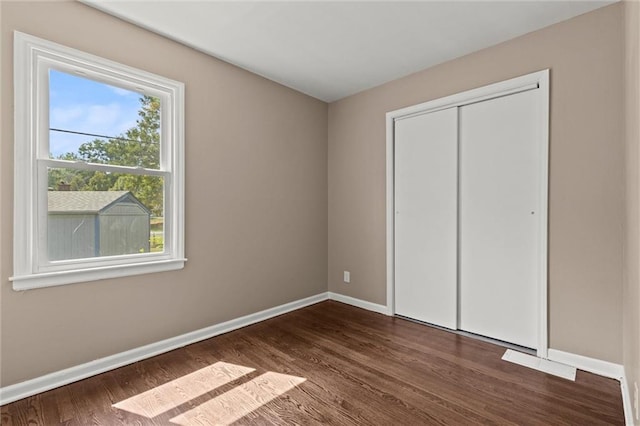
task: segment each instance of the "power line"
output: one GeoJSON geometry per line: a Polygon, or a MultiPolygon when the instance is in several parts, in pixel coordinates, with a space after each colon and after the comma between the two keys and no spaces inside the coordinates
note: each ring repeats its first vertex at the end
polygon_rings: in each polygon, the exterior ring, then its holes
{"type": "MultiPolygon", "coordinates": [[[[82,132],[53,128],[48,129],[52,131],[73,134],[82,135],[96,137],[126,141],[141,143],[143,142],[140,140],[134,140],[121,137],[109,136],[82,132]]],[[[156,143],[158,142],[150,141],[147,143],[156,143]]]]}

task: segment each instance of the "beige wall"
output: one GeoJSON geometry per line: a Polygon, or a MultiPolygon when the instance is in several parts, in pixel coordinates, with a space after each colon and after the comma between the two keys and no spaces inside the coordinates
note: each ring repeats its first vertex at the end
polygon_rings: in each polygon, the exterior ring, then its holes
{"type": "Polygon", "coordinates": [[[640,142],[640,3],[636,1],[626,1],[624,5],[625,9],[625,55],[626,59],[625,76],[626,142],[626,212],[625,247],[625,278],[623,292],[623,361],[629,387],[630,401],[633,396],[634,383],[640,387],[640,205],[640,180],[639,176],[640,158],[639,146],[640,142]]]}
{"type": "Polygon", "coordinates": [[[0,153],[0,216],[1,376],[0,385],[4,386],[210,325],[326,291],[327,276],[327,104],[311,98],[77,3],[0,2],[1,22],[1,69],[2,111],[12,111],[12,30],[18,30],[186,83],[186,93],[186,267],[182,271],[19,292],[14,292],[8,279],[12,272],[13,115],[2,113],[0,153]]]}
{"type": "Polygon", "coordinates": [[[624,147],[623,140],[623,24],[622,5],[616,4],[400,79],[330,104],[329,109],[329,290],[380,304],[386,304],[385,211],[385,112],[547,68],[551,69],[549,280],[550,347],[556,349],[618,363],[622,362],[622,251],[624,147]],[[351,270],[351,284],[342,283],[342,270],[351,270]]]}

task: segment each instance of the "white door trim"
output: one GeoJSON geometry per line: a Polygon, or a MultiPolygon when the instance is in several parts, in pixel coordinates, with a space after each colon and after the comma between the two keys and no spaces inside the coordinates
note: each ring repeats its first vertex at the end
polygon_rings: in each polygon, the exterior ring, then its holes
{"type": "Polygon", "coordinates": [[[387,291],[386,314],[395,315],[394,296],[394,185],[394,121],[412,116],[436,111],[441,109],[459,106],[533,89],[539,89],[541,114],[540,125],[542,136],[540,174],[540,203],[539,210],[547,214],[540,214],[540,240],[542,249],[540,255],[540,279],[538,285],[539,308],[537,357],[548,358],[548,309],[547,304],[548,286],[547,271],[548,251],[548,157],[549,135],[549,70],[547,69],[497,83],[389,112],[386,115],[386,205],[387,291]]]}

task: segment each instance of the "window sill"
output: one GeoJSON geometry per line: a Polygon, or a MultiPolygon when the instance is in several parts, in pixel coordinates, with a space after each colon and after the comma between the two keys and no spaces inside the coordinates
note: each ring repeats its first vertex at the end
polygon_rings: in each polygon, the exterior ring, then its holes
{"type": "Polygon", "coordinates": [[[13,290],[18,291],[55,286],[100,280],[145,274],[183,269],[186,259],[172,259],[166,260],[133,264],[102,267],[43,273],[39,273],[28,275],[16,276],[9,278],[13,283],[13,290]]]}

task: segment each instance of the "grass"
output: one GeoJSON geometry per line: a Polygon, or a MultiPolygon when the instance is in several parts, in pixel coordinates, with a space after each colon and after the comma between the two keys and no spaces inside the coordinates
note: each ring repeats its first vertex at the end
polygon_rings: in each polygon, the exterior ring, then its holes
{"type": "Polygon", "coordinates": [[[150,219],[150,232],[158,232],[161,234],[152,234],[150,238],[150,252],[162,252],[164,249],[164,235],[162,232],[164,228],[164,217],[155,217],[150,219]]]}

